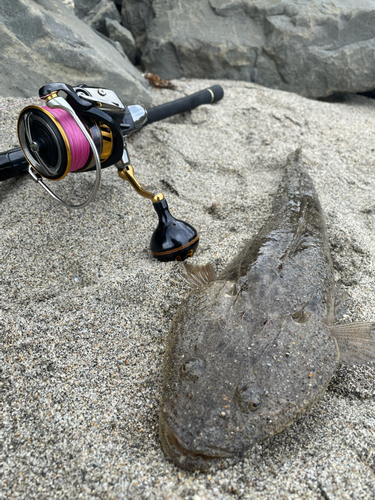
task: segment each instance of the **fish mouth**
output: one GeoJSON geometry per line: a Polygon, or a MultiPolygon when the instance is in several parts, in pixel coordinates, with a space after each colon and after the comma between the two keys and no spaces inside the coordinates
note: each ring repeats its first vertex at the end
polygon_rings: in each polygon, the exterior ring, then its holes
{"type": "Polygon", "coordinates": [[[170,424],[165,419],[160,416],[159,423],[159,435],[164,451],[173,461],[178,467],[188,470],[206,470],[211,466],[213,462],[233,457],[234,454],[218,447],[210,448],[209,451],[201,451],[190,449],[184,444],[182,440],[172,428],[170,424]]]}

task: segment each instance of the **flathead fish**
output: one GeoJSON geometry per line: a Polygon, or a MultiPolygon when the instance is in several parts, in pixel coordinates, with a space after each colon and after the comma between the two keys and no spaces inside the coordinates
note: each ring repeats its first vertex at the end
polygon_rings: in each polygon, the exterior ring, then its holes
{"type": "Polygon", "coordinates": [[[211,265],[189,269],[189,281],[197,286],[179,306],[167,342],[163,372],[163,390],[159,421],[159,433],[164,451],[181,468],[205,470],[211,466],[234,461],[255,444],[281,431],[292,424],[320,399],[340,361],[360,363],[375,360],[374,322],[334,326],[334,283],[332,262],[323,214],[311,177],[301,167],[300,150],[289,158],[286,172],[275,199],[271,216],[258,233],[217,278],[211,265]]]}

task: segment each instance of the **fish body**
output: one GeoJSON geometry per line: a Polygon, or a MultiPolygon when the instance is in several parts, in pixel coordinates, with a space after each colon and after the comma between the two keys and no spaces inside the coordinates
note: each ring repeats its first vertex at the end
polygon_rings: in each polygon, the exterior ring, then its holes
{"type": "Polygon", "coordinates": [[[311,178],[301,167],[300,151],[296,151],[289,160],[286,173],[276,195],[271,216],[258,233],[216,279],[203,279],[204,284],[192,291],[179,307],[168,338],[163,371],[163,391],[159,421],[160,437],[164,451],[179,466],[186,469],[205,469],[226,459],[237,459],[256,443],[280,432],[299,418],[322,396],[339,362],[339,351],[336,339],[329,331],[334,319],[334,285],[333,270],[323,213],[311,178]]]}

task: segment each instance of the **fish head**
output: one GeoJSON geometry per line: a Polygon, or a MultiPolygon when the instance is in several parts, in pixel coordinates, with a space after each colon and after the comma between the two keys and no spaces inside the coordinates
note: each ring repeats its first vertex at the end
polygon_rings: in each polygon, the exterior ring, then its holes
{"type": "Polygon", "coordinates": [[[254,313],[243,298],[237,297],[236,303],[231,292],[234,284],[228,283],[220,286],[215,282],[209,295],[217,297],[208,304],[208,294],[204,295],[198,291],[190,296],[175,318],[165,359],[163,396],[159,421],[159,434],[165,452],[179,466],[186,469],[205,470],[213,465],[238,460],[244,452],[255,444],[281,431],[302,415],[323,393],[338,363],[337,347],[327,327],[313,315],[288,315],[274,317],[265,311],[254,313]]]}

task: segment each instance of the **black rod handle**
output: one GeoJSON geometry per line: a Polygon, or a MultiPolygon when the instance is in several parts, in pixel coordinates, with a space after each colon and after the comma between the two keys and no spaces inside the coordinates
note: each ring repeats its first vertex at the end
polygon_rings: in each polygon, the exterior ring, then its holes
{"type": "Polygon", "coordinates": [[[147,120],[146,125],[153,123],[178,114],[192,110],[203,104],[207,104],[214,103],[222,99],[224,93],[223,88],[219,85],[215,85],[207,89],[202,90],[188,96],[151,108],[147,110],[147,120]]]}
{"type": "Polygon", "coordinates": [[[21,148],[15,148],[6,152],[0,153],[0,181],[6,180],[16,176],[24,174],[28,172],[28,163],[23,153],[21,148]]]}

